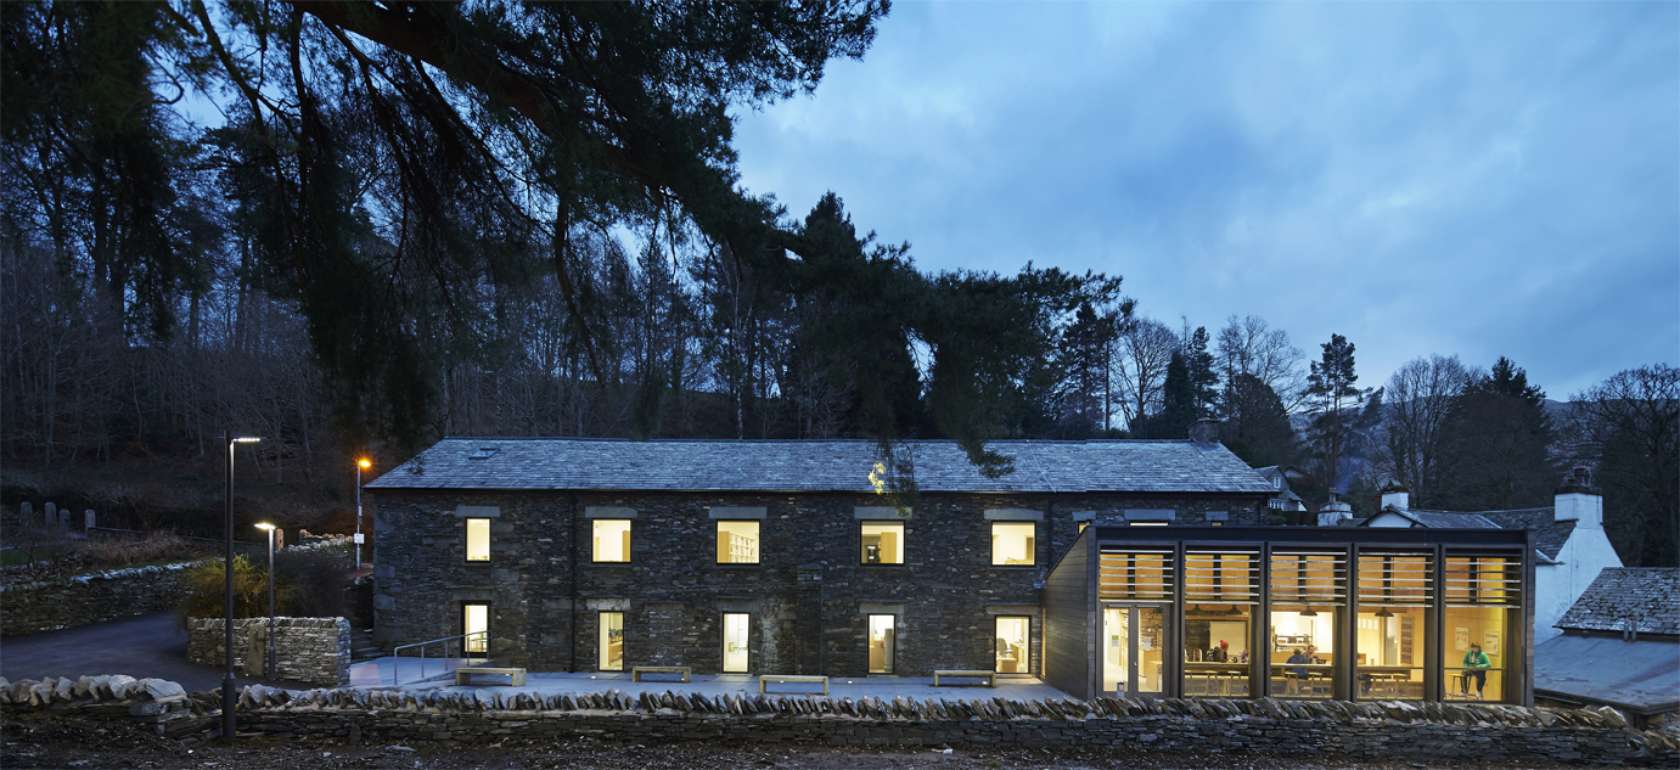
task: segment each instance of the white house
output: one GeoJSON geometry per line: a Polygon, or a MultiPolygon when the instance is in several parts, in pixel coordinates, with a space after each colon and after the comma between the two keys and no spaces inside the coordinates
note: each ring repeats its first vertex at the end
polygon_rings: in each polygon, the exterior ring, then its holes
{"type": "Polygon", "coordinates": [[[1383,489],[1381,510],[1360,525],[1372,527],[1477,528],[1526,529],[1535,530],[1535,618],[1534,639],[1536,643],[1560,634],[1555,624],[1605,568],[1618,568],[1623,565],[1603,529],[1603,502],[1584,468],[1575,468],[1556,493],[1552,507],[1467,512],[1418,510],[1409,508],[1409,494],[1402,486],[1390,484],[1383,489]]]}

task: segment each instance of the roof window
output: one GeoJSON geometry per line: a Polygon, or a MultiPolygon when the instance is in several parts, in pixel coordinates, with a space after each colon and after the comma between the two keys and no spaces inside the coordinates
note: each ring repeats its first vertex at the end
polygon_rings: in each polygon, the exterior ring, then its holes
{"type": "Polygon", "coordinates": [[[480,447],[468,456],[468,459],[475,460],[483,460],[488,459],[496,455],[500,448],[493,446],[486,447],[480,447]]]}

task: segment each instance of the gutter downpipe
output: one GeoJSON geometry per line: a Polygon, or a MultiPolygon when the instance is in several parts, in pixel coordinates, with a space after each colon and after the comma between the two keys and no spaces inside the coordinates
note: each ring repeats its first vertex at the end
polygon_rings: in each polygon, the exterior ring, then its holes
{"type": "Polygon", "coordinates": [[[576,673],[577,669],[577,613],[578,591],[577,581],[578,541],[580,534],[577,527],[578,498],[575,493],[570,496],[569,516],[570,520],[569,525],[572,543],[569,564],[570,575],[569,586],[570,599],[569,604],[569,660],[568,671],[576,673]]]}

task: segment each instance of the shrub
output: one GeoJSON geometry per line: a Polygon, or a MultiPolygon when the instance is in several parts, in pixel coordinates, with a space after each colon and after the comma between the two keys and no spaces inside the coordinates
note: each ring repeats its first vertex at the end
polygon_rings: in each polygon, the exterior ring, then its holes
{"type": "MultiPolygon", "coordinates": [[[[218,560],[204,562],[190,569],[185,578],[187,589],[179,608],[182,617],[222,617],[224,610],[224,563],[218,560]]],[[[245,555],[235,557],[233,565],[234,611],[235,618],[267,616],[267,576],[265,571],[256,567],[245,555]]]]}
{"type": "Polygon", "coordinates": [[[316,550],[284,550],[276,554],[275,567],[278,583],[277,601],[282,609],[281,614],[303,617],[330,617],[347,616],[349,608],[346,593],[352,574],[352,560],[344,550],[335,548],[316,550]]]}
{"type": "Polygon", "coordinates": [[[207,546],[193,543],[169,531],[154,531],[139,539],[99,539],[86,541],[77,546],[76,554],[85,568],[104,569],[152,563],[184,560],[208,554],[210,550],[207,546]]]}

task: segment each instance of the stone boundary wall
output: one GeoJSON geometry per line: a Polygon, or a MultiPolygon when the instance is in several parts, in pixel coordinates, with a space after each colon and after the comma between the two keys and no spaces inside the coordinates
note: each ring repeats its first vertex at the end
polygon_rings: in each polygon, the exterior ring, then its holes
{"type": "MultiPolygon", "coordinates": [[[[351,659],[351,627],[347,619],[341,617],[323,618],[277,617],[274,622],[276,649],[276,670],[272,675],[264,671],[268,633],[268,618],[236,619],[234,633],[234,666],[239,674],[330,686],[348,684],[351,659]]],[[[187,657],[192,662],[220,666],[224,661],[224,623],[222,618],[189,618],[187,622],[187,657]]]]}
{"type": "MultiPolygon", "coordinates": [[[[1633,730],[1615,710],[1527,708],[1495,705],[1197,700],[1104,698],[1018,701],[995,698],[925,700],[643,693],[636,697],[617,692],[552,696],[505,690],[448,691],[350,688],[297,691],[253,685],[240,691],[239,730],[286,737],[357,741],[439,741],[466,744],[493,743],[513,736],[538,739],[582,735],[621,741],[743,741],[834,746],[966,747],[1023,746],[1049,749],[1102,746],[1121,750],[1246,752],[1276,756],[1316,756],[1439,764],[1471,762],[1544,762],[1672,767],[1680,765],[1680,740],[1663,733],[1633,730]]],[[[107,676],[10,683],[0,678],[0,704],[9,718],[71,718],[123,691],[131,715],[155,720],[160,734],[214,731],[219,692],[195,693],[178,703],[169,683],[137,688],[132,678],[107,676]],[[168,694],[163,702],[149,696],[151,688],[168,694]]]]}
{"type": "Polygon", "coordinates": [[[79,575],[59,580],[0,585],[0,636],[11,637],[122,619],[173,609],[185,589],[185,573],[197,562],[184,562],[109,570],[79,575]]]}

